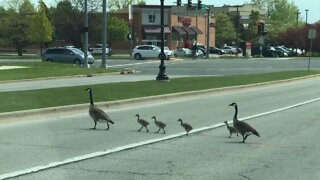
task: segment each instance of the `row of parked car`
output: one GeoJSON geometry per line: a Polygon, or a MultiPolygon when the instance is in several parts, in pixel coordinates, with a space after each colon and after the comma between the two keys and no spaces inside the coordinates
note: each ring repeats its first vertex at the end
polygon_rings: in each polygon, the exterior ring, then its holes
{"type": "Polygon", "coordinates": [[[288,48],[284,46],[263,46],[260,50],[260,47],[253,47],[251,50],[251,55],[253,56],[257,56],[261,55],[264,57],[288,57],[299,56],[303,54],[303,51],[299,49],[296,49],[288,48]],[[262,48],[262,52],[261,50],[262,48]]]}
{"type": "MultiPolygon", "coordinates": [[[[134,59],[138,60],[142,60],[148,58],[159,58],[160,60],[160,55],[161,49],[158,47],[154,45],[137,45],[133,50],[131,54],[134,59]]],[[[169,49],[169,48],[165,46],[164,49],[165,57],[164,59],[168,60],[172,57],[193,57],[193,50],[189,48],[178,48],[177,50],[173,51],[169,49]]],[[[211,47],[209,49],[209,53],[212,54],[216,54],[220,55],[227,54],[234,54],[238,53],[238,52],[237,48],[234,48],[230,46],[231,47],[224,47],[220,49],[221,48],[211,47]]],[[[196,56],[199,57],[205,56],[207,52],[206,48],[202,45],[198,45],[197,48],[196,52],[196,56]]]]}

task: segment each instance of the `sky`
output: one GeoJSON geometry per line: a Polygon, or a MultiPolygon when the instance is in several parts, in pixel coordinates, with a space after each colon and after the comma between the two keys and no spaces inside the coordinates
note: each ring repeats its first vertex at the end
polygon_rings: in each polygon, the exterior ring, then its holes
{"type": "MultiPolygon", "coordinates": [[[[301,14],[300,15],[300,19],[301,17],[304,21],[306,17],[306,11],[304,10],[308,9],[308,23],[313,23],[319,20],[320,20],[320,1],[318,0],[288,0],[288,2],[292,2],[298,7],[301,14]]],[[[241,5],[245,3],[249,3],[252,1],[248,0],[202,0],[203,5],[204,4],[213,5],[216,7],[220,7],[224,5],[241,5]]],[[[160,5],[160,0],[145,0],[147,5],[160,5]]],[[[56,4],[57,0],[42,0],[49,6],[55,4],[56,4]]],[[[176,0],[164,0],[164,4],[167,5],[175,5],[176,0]]],[[[188,0],[182,0],[182,4],[186,4],[188,0]]],[[[193,0],[192,3],[197,3],[197,0],[193,0]]],[[[31,0],[36,4],[37,0],[31,0]]]]}

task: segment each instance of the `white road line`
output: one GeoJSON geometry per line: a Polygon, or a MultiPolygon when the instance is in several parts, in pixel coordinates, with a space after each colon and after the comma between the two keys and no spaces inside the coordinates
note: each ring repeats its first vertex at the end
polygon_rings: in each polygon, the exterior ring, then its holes
{"type": "MultiPolygon", "coordinates": [[[[136,148],[142,146],[159,142],[175,138],[180,137],[185,135],[185,132],[182,132],[174,134],[165,137],[148,140],[121,146],[92,153],[67,159],[62,161],[53,162],[46,165],[34,167],[18,171],[8,173],[0,175],[0,179],[4,179],[17,177],[20,176],[45,170],[61,166],[68,164],[77,162],[110,154],[119,152],[125,150],[136,148]]],[[[262,113],[249,116],[239,119],[243,121],[260,117],[275,113],[280,112],[301,106],[319,101],[320,97],[313,99],[285,107],[262,113]]],[[[217,128],[226,125],[223,123],[218,123],[210,126],[199,128],[192,130],[189,134],[205,131],[217,128]]],[[[232,121],[229,122],[232,123],[232,121]]]]}

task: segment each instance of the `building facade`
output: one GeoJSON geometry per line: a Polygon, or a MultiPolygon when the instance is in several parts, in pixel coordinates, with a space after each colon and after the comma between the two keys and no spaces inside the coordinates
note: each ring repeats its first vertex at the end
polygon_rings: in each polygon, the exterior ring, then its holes
{"type": "MultiPolygon", "coordinates": [[[[209,13],[209,25],[207,19],[207,12],[200,12],[195,9],[188,9],[185,7],[168,6],[164,6],[164,44],[173,50],[182,47],[186,47],[190,46],[193,42],[197,41],[197,43],[207,46],[207,43],[214,48],[215,42],[214,18],[212,12],[209,13]],[[209,42],[207,42],[207,37],[209,34],[209,42]]],[[[131,22],[132,39],[130,43],[132,47],[143,44],[151,44],[159,46],[161,45],[161,32],[160,34],[161,26],[160,27],[161,22],[160,5],[133,5],[131,10],[132,14],[130,17],[132,17],[131,22]]],[[[130,23],[129,14],[124,16],[122,12],[121,18],[127,19],[130,23]]],[[[119,48],[114,46],[119,46],[121,45],[114,44],[113,46],[114,49],[119,48]]],[[[127,47],[122,43],[121,47],[127,47]]]]}

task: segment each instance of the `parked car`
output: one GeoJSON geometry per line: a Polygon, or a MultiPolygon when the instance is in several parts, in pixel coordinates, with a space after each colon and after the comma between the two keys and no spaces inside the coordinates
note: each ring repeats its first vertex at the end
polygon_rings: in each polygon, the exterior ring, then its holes
{"type": "MultiPolygon", "coordinates": [[[[265,46],[263,47],[262,48],[262,53],[261,53],[263,57],[282,57],[284,56],[283,52],[275,49],[274,47],[270,46],[265,46]]],[[[251,50],[251,54],[252,56],[257,55],[259,56],[260,54],[260,47],[253,47],[251,50]]]]}
{"type": "Polygon", "coordinates": [[[225,51],[221,49],[214,47],[210,47],[209,50],[210,54],[216,54],[220,55],[225,54],[225,51]]]}
{"type": "MultiPolygon", "coordinates": [[[[102,54],[102,44],[96,44],[91,48],[90,49],[90,50],[93,55],[98,54],[102,54]]],[[[106,55],[109,55],[110,56],[112,52],[112,50],[109,45],[106,45],[106,55]]]]}
{"type": "MultiPolygon", "coordinates": [[[[191,57],[193,56],[192,51],[192,49],[186,48],[180,48],[178,49],[174,52],[174,56],[177,57],[191,57]]],[[[198,49],[196,53],[196,56],[199,57],[204,56],[204,55],[200,49],[198,49]]]]}
{"type": "Polygon", "coordinates": [[[235,48],[231,46],[224,46],[219,49],[226,51],[224,52],[227,54],[236,54],[238,52],[237,48],[235,48]]]}
{"type": "Polygon", "coordinates": [[[290,52],[284,48],[280,46],[275,46],[274,48],[279,51],[283,52],[283,56],[286,57],[288,57],[290,52]]]}
{"type": "MultiPolygon", "coordinates": [[[[54,48],[50,48],[46,49],[42,55],[42,61],[52,62],[65,63],[72,63],[78,65],[82,65],[85,63],[84,52],[79,49],[75,48],[55,47],[54,48]]],[[[90,54],[88,54],[88,64],[92,64],[94,63],[94,59],[92,55],[90,54]]]]}
{"type": "MultiPolygon", "coordinates": [[[[154,45],[139,45],[134,48],[132,53],[132,57],[137,60],[142,60],[146,58],[160,58],[161,49],[158,47],[154,45]]],[[[166,51],[164,51],[166,57],[164,58],[167,60],[169,60],[171,58],[172,54],[172,52],[166,51]]]]}
{"type": "Polygon", "coordinates": [[[164,46],[164,53],[170,56],[171,57],[173,57],[173,53],[172,50],[168,49],[170,48],[166,46],[164,46]]]}

